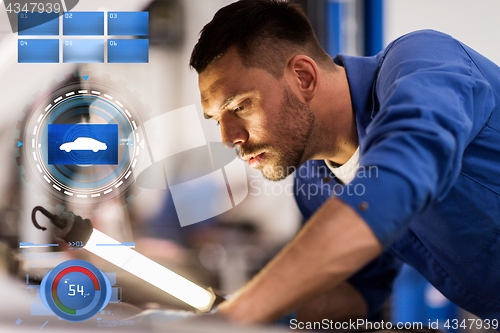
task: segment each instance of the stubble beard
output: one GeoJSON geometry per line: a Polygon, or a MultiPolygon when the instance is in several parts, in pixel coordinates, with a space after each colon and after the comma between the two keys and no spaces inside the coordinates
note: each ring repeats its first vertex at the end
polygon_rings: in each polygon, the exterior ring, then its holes
{"type": "Polygon", "coordinates": [[[266,144],[247,148],[238,148],[238,155],[249,155],[257,153],[265,152],[266,154],[263,164],[257,167],[266,179],[272,181],[279,181],[285,179],[297,169],[302,161],[314,126],[315,116],[309,106],[303,103],[296,97],[288,86],[283,86],[283,100],[278,117],[280,117],[280,125],[276,127],[274,135],[279,141],[273,145],[266,144]]]}

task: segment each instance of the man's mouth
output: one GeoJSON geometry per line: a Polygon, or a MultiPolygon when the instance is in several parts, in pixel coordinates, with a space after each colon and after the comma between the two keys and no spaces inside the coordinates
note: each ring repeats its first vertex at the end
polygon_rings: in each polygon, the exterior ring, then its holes
{"type": "Polygon", "coordinates": [[[264,152],[252,157],[251,156],[248,160],[249,166],[253,168],[255,168],[259,166],[262,162],[264,158],[265,153],[264,152]]]}

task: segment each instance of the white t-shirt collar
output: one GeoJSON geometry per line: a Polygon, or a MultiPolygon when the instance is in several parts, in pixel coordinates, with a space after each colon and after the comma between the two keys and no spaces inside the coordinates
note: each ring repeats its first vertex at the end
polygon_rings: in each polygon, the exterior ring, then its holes
{"type": "Polygon", "coordinates": [[[326,164],[335,176],[339,179],[345,184],[350,183],[355,177],[359,167],[359,146],[356,151],[346,163],[340,166],[339,166],[328,160],[324,160],[326,164]]]}

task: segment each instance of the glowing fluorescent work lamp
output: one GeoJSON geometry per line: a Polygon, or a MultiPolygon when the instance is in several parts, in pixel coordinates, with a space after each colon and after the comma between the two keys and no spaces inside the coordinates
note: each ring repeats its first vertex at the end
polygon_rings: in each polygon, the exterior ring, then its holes
{"type": "Polygon", "coordinates": [[[69,243],[82,242],[83,248],[128,272],[153,285],[202,312],[206,312],[210,310],[215,301],[216,297],[213,291],[205,289],[155,262],[96,229],[92,228],[92,225],[89,219],[84,219],[71,213],[64,213],[59,216],[52,214],[42,207],[38,206],[33,209],[32,216],[32,220],[35,226],[39,229],[46,230],[46,228],[40,226],[36,220],[36,212],[40,212],[49,218],[52,223],[56,226],[55,231],[56,236],[64,240],[69,243]]]}

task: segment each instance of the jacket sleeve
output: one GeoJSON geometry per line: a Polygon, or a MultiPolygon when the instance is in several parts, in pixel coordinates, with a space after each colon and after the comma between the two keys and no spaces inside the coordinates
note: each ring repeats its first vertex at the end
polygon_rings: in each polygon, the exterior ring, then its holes
{"type": "MultiPolygon", "coordinates": [[[[367,304],[368,310],[367,318],[371,321],[380,321],[382,318],[382,312],[383,306],[392,291],[393,282],[400,268],[401,264],[388,250],[380,256],[369,263],[354,275],[347,280],[363,297],[367,304]]],[[[295,196],[299,208],[304,218],[304,221],[308,221],[313,214],[318,210],[320,206],[330,198],[330,193],[326,191],[313,196],[301,195],[295,196]]],[[[315,184],[317,179],[296,177],[294,187],[294,193],[299,194],[298,188],[303,185],[306,187],[311,184],[315,184]]],[[[302,167],[310,170],[309,171],[323,167],[326,168],[323,161],[310,161],[307,166],[302,167]]]]}
{"type": "Polygon", "coordinates": [[[355,179],[349,185],[352,191],[345,191],[338,197],[354,208],[368,224],[386,249],[407,229],[410,221],[434,201],[443,199],[454,184],[461,170],[461,161],[465,148],[485,124],[494,106],[494,98],[491,89],[459,42],[444,34],[430,31],[407,35],[396,41],[386,53],[379,70],[375,91],[375,101],[379,103],[378,112],[372,115],[373,119],[367,128],[365,137],[360,140],[360,168],[355,179]]]}

